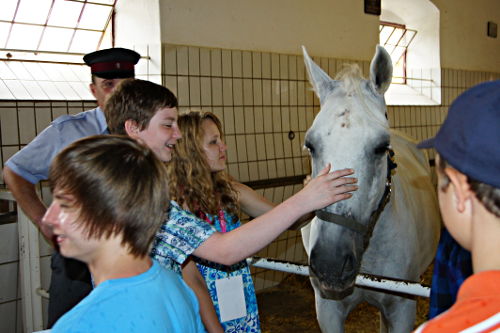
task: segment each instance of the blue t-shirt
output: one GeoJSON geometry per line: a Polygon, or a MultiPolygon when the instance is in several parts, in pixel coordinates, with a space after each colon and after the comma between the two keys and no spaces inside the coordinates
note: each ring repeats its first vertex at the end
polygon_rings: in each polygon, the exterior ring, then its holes
{"type": "Polygon", "coordinates": [[[17,174],[26,180],[34,184],[47,179],[50,165],[54,157],[63,149],[70,144],[77,140],[91,135],[108,134],[106,119],[102,110],[98,108],[73,115],[66,115],[58,117],[31,142],[26,146],[11,157],[5,164],[7,166],[17,174]]]}
{"type": "Polygon", "coordinates": [[[133,277],[108,280],[98,285],[89,295],[70,311],[58,320],[52,329],[52,333],[70,333],[89,332],[96,333],[127,332],[150,333],[161,332],[178,333],[205,332],[199,313],[199,308],[197,300],[193,292],[176,274],[161,267],[155,260],[148,271],[133,277]]]}

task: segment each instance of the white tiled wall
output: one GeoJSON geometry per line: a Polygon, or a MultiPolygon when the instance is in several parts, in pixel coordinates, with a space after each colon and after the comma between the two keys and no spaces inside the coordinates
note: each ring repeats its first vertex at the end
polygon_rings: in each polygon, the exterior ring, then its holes
{"type": "MultiPolygon", "coordinates": [[[[162,82],[178,95],[181,110],[194,109],[210,110],[217,114],[223,121],[228,147],[228,168],[231,174],[241,181],[255,181],[308,174],[310,170],[307,154],[302,148],[305,134],[319,108],[318,102],[309,88],[301,56],[248,51],[214,49],[185,46],[163,45],[163,72],[158,74],[159,65],[151,62],[141,69],[140,73],[149,73],[140,77],[162,82]],[[292,141],[287,137],[291,130],[296,134],[292,141]]],[[[13,154],[25,145],[53,119],[62,114],[75,113],[95,107],[93,101],[14,101],[0,100],[0,159],[3,163],[13,154]]],[[[453,99],[470,86],[483,81],[500,78],[500,73],[492,73],[442,69],[442,106],[388,106],[388,116],[392,127],[400,129],[418,140],[434,135],[445,117],[448,107],[453,99]]],[[[9,280],[0,280],[0,332],[15,332],[15,327],[19,325],[20,311],[14,311],[20,304],[17,294],[13,291],[17,290],[17,244],[12,243],[18,238],[10,236],[15,225],[0,225],[0,259],[8,252],[12,257],[0,260],[0,278],[9,280]]],[[[257,255],[305,263],[306,257],[302,248],[299,232],[288,231],[257,255]]],[[[282,280],[283,273],[254,268],[255,286],[259,289],[271,286],[282,280]]],[[[300,189],[300,185],[291,185],[258,190],[273,202],[280,202],[300,189]]],[[[332,77],[341,69],[343,63],[349,62],[342,59],[314,58],[332,77]]],[[[48,251],[43,249],[42,284],[47,288],[50,275],[48,251]]],[[[369,68],[369,62],[358,62],[366,76],[369,68]]],[[[49,200],[47,187],[43,187],[44,199],[49,200]]],[[[0,186],[4,183],[0,177],[0,186]]]]}

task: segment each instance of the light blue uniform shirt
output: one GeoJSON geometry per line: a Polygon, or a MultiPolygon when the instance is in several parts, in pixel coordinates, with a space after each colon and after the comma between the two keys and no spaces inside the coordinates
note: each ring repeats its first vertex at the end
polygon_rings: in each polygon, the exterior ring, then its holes
{"type": "Polygon", "coordinates": [[[5,164],[7,166],[17,174],[26,180],[34,184],[40,181],[48,178],[49,168],[54,157],[63,149],[70,144],[77,140],[87,136],[103,134],[109,134],[105,117],[103,112],[99,107],[95,109],[82,112],[75,115],[65,115],[57,118],[30,143],[10,158],[5,164]]]}

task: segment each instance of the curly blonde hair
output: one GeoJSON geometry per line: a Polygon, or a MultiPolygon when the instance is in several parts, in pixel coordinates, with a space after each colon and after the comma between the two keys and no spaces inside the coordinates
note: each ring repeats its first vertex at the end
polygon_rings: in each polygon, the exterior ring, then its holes
{"type": "Polygon", "coordinates": [[[231,177],[224,171],[212,172],[206,158],[202,145],[204,134],[202,124],[206,119],[215,123],[223,139],[223,132],[221,123],[215,114],[208,112],[192,111],[179,116],[178,125],[183,137],[176,144],[174,153],[171,161],[167,166],[169,179],[171,199],[175,200],[180,206],[186,206],[191,212],[196,213],[200,211],[210,214],[216,214],[221,208],[233,216],[239,216],[238,194],[231,185],[231,177]]]}

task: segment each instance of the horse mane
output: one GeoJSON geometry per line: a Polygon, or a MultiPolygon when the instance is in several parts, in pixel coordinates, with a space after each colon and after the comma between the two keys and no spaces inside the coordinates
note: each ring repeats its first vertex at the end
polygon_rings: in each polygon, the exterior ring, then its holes
{"type": "MultiPolygon", "coordinates": [[[[361,100],[364,103],[365,98],[362,92],[362,84],[366,79],[363,75],[359,65],[355,64],[343,64],[343,68],[339,71],[335,77],[335,80],[342,81],[345,90],[347,94],[353,93],[357,95],[361,100]]],[[[368,115],[377,123],[386,129],[389,127],[385,114],[378,112],[374,112],[371,108],[367,106],[366,109],[368,111],[368,115]]]]}

